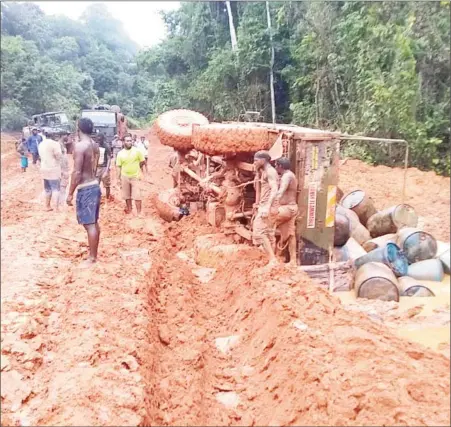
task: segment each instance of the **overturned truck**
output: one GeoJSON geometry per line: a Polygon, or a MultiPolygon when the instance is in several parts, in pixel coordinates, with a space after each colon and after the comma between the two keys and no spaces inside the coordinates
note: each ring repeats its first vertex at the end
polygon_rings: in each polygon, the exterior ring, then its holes
{"type": "Polygon", "coordinates": [[[315,265],[329,263],[333,252],[338,178],[340,139],[337,133],[287,125],[275,125],[264,123],[252,123],[234,122],[210,124],[204,116],[188,110],[173,110],[160,115],[154,127],[161,142],[174,148],[173,173],[175,190],[160,196],[157,206],[161,216],[167,220],[177,219],[180,215],[179,206],[184,205],[189,211],[205,209],[208,222],[225,233],[234,235],[237,241],[244,240],[251,241],[252,223],[260,196],[260,176],[254,171],[253,162],[254,153],[260,150],[268,150],[273,160],[284,156],[290,159],[293,171],[298,179],[298,197],[299,215],[296,222],[297,258],[298,265],[315,265]]]}

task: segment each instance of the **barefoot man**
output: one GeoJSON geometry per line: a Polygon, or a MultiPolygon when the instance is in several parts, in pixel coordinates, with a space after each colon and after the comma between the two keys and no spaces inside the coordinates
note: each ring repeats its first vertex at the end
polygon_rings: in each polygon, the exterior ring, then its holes
{"type": "Polygon", "coordinates": [[[59,198],[61,178],[61,161],[62,153],[60,143],[52,139],[46,138],[38,145],[38,153],[41,160],[40,167],[44,185],[46,204],[46,210],[51,212],[51,200],[53,195],[56,204],[56,210],[59,206],[59,198]]]}
{"type": "Polygon", "coordinates": [[[281,177],[279,189],[275,199],[279,206],[276,221],[276,228],[280,230],[281,238],[279,244],[279,249],[288,245],[290,260],[290,265],[296,265],[296,250],[295,227],[295,223],[298,211],[298,206],[296,200],[298,183],[295,175],[290,169],[290,162],[288,158],[282,157],[276,161],[276,170],[281,177]]]}
{"type": "Polygon", "coordinates": [[[75,145],[74,154],[74,169],[72,175],[70,187],[67,199],[67,204],[72,207],[73,194],[78,186],[76,202],[77,219],[79,224],[83,225],[87,232],[89,248],[89,258],[85,261],[85,265],[88,266],[96,262],[100,233],[100,228],[98,223],[101,193],[99,182],[96,178],[96,171],[99,155],[99,147],[90,137],[93,131],[93,122],[88,118],[81,118],[78,123],[78,140],[75,145]]]}
{"type": "Polygon", "coordinates": [[[262,245],[266,252],[269,258],[269,267],[278,263],[275,254],[275,209],[273,205],[278,189],[278,175],[276,171],[270,164],[271,157],[267,151],[260,151],[254,154],[254,167],[260,177],[261,185],[261,193],[257,213],[254,219],[252,234],[253,243],[258,246],[262,245]]]}

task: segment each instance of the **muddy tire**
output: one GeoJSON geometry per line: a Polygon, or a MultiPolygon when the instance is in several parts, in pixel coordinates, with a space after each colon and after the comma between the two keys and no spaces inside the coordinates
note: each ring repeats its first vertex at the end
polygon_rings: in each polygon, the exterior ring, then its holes
{"type": "Polygon", "coordinates": [[[193,126],[193,144],[196,149],[209,155],[214,155],[256,152],[260,150],[269,150],[277,139],[278,134],[266,128],[257,126],[234,124],[212,124],[201,126],[193,126]]]}
{"type": "Polygon", "coordinates": [[[189,110],[180,109],[168,111],[160,115],[157,119],[154,126],[155,131],[161,143],[172,147],[181,151],[187,151],[193,148],[192,139],[192,132],[193,124],[200,125],[207,125],[209,122],[206,117],[199,113],[189,110]]]}

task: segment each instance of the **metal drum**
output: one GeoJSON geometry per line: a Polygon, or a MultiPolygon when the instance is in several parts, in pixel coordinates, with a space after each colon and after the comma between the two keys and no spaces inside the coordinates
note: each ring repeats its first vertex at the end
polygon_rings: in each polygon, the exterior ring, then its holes
{"type": "Polygon", "coordinates": [[[334,246],[341,246],[345,244],[348,240],[350,236],[351,229],[350,228],[350,221],[345,215],[336,213],[335,218],[334,244],[334,246]]]}
{"type": "Polygon", "coordinates": [[[417,280],[434,281],[441,282],[444,277],[444,271],[442,262],[438,259],[428,259],[412,264],[408,267],[407,275],[417,280]]]}
{"type": "Polygon", "coordinates": [[[432,297],[436,295],[426,286],[418,282],[414,279],[407,276],[402,277],[398,278],[399,290],[401,296],[416,297],[432,297]]]}
{"type": "Polygon", "coordinates": [[[407,259],[403,253],[397,245],[393,243],[387,243],[387,245],[376,249],[356,259],[354,263],[357,269],[365,264],[373,262],[381,263],[387,265],[397,277],[405,276],[407,274],[408,264],[407,259]]]}
{"type": "Polygon", "coordinates": [[[340,205],[337,205],[336,210],[337,214],[344,215],[347,217],[350,223],[350,235],[360,244],[362,244],[371,239],[371,237],[368,231],[360,222],[359,218],[355,212],[340,205]]]}
{"type": "Polygon", "coordinates": [[[391,233],[395,233],[400,229],[404,227],[417,227],[418,223],[418,217],[414,209],[410,205],[404,204],[400,204],[381,211],[376,213],[369,218],[366,226],[372,237],[379,237],[391,233]]]}
{"type": "Polygon", "coordinates": [[[356,190],[349,193],[342,198],[340,202],[340,205],[355,212],[358,216],[361,223],[366,226],[368,219],[377,212],[374,206],[372,199],[368,197],[364,191],[360,190],[356,190]]]}
{"type": "Polygon", "coordinates": [[[396,243],[396,234],[389,234],[375,238],[372,239],[366,242],[362,245],[364,249],[368,252],[380,247],[386,246],[386,244],[390,242],[392,243],[396,243]]]}
{"type": "Polygon", "coordinates": [[[398,231],[397,243],[406,255],[406,256],[410,264],[434,258],[437,252],[437,241],[432,235],[416,228],[404,228],[398,231]]]}
{"type": "Polygon", "coordinates": [[[366,254],[366,252],[358,242],[354,238],[350,237],[346,243],[346,244],[340,247],[334,247],[334,253],[335,261],[338,262],[346,261],[350,260],[353,261],[358,258],[366,254]]]}
{"type": "Polygon", "coordinates": [[[440,254],[438,258],[439,258],[443,265],[444,271],[445,273],[450,274],[450,249],[449,249],[444,252],[440,254]]]}
{"type": "Polygon", "coordinates": [[[399,301],[399,295],[398,282],[395,276],[389,267],[381,263],[370,262],[364,265],[357,271],[355,279],[355,287],[358,298],[376,299],[386,301],[399,301]]]}

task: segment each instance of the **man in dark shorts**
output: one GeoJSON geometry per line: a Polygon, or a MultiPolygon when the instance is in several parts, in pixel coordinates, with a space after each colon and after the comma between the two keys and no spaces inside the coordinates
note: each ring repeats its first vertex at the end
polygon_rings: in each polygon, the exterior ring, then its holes
{"type": "Polygon", "coordinates": [[[99,146],[90,138],[93,131],[93,122],[88,118],[81,118],[78,123],[78,140],[75,145],[74,152],[74,165],[69,192],[67,199],[67,204],[72,207],[73,194],[78,186],[76,202],[77,219],[79,224],[83,225],[87,232],[89,248],[89,256],[85,263],[86,267],[96,262],[100,235],[100,228],[98,224],[101,194],[100,186],[96,176],[96,172],[99,156],[99,146]]]}
{"type": "Polygon", "coordinates": [[[100,183],[102,182],[105,188],[106,196],[107,200],[111,200],[111,193],[110,195],[111,187],[111,177],[110,173],[111,159],[111,149],[108,143],[106,143],[104,134],[99,134],[97,137],[97,142],[99,146],[99,162],[97,166],[96,177],[100,183]]]}

